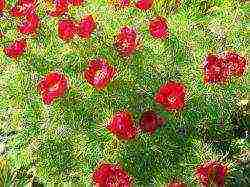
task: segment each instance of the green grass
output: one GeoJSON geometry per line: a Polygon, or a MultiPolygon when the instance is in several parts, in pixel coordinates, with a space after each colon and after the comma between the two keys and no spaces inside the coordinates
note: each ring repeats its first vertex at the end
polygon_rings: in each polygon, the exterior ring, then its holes
{"type": "MultiPolygon", "coordinates": [[[[104,0],[92,0],[80,7],[72,7],[69,11],[70,17],[79,21],[82,16],[88,13],[92,14],[97,22],[97,29],[89,40],[84,40],[76,38],[69,42],[59,40],[57,32],[57,24],[58,18],[51,18],[46,15],[45,2],[40,1],[38,13],[41,19],[41,25],[38,35],[28,39],[29,50],[18,60],[14,61],[5,56],[2,49],[19,36],[16,30],[17,21],[6,12],[6,19],[0,19],[0,30],[6,32],[6,36],[0,40],[0,133],[16,132],[15,136],[7,142],[8,150],[6,157],[9,163],[11,173],[17,173],[16,180],[20,183],[27,183],[30,175],[34,176],[39,182],[45,182],[60,183],[64,182],[89,184],[91,174],[96,166],[102,161],[119,163],[134,177],[137,184],[147,185],[152,184],[164,184],[173,178],[178,178],[191,185],[196,184],[193,172],[195,166],[206,160],[215,158],[229,163],[232,171],[226,182],[232,185],[240,183],[237,179],[246,177],[243,171],[243,167],[236,165],[235,160],[250,146],[246,141],[232,135],[234,113],[238,111],[238,104],[241,98],[247,98],[249,74],[239,78],[232,78],[228,84],[223,86],[210,85],[203,85],[201,65],[207,53],[212,52],[220,52],[232,49],[244,55],[249,54],[249,46],[247,42],[248,25],[247,18],[248,3],[229,0],[218,0],[200,1],[182,0],[179,9],[174,5],[174,1],[157,0],[154,9],[146,13],[132,8],[116,10],[104,0]],[[119,140],[106,131],[105,125],[114,112],[124,109],[131,111],[137,123],[141,112],[149,108],[154,109],[167,119],[167,123],[152,136],[141,134],[134,140],[128,142],[119,140]],[[187,87],[189,93],[187,105],[183,111],[175,113],[166,112],[163,108],[155,104],[153,97],[159,86],[169,80],[175,80],[183,82],[187,87]],[[51,106],[44,106],[37,91],[37,83],[43,75],[53,70],[58,70],[66,74],[70,80],[70,89],[64,97],[59,99],[51,106]],[[83,79],[82,71],[86,68],[88,59],[103,57],[119,70],[118,76],[111,82],[105,90],[98,92],[83,79]],[[125,59],[120,57],[113,46],[113,39],[119,28],[126,25],[136,27],[140,34],[140,40],[142,45],[131,58],[125,59]],[[147,22],[156,15],[166,16],[170,27],[170,37],[164,41],[154,40],[147,31],[147,22]],[[178,133],[178,128],[186,128],[188,133],[184,136],[178,133]],[[215,142],[223,142],[221,146],[215,142]]],[[[15,1],[8,1],[8,5],[13,5],[15,1]]],[[[245,120],[245,126],[249,125],[245,120]]]]}

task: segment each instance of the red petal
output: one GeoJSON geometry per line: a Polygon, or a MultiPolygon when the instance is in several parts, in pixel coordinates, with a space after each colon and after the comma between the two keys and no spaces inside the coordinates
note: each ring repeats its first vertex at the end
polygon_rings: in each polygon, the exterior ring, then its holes
{"type": "Polygon", "coordinates": [[[132,28],[124,27],[122,28],[121,28],[119,32],[115,38],[115,40],[114,44],[119,53],[123,56],[128,56],[132,55],[135,51],[137,46],[137,34],[135,30],[132,28]]]}
{"type": "Polygon", "coordinates": [[[38,30],[40,20],[38,16],[34,14],[33,14],[26,16],[26,21],[25,19],[19,27],[19,31],[24,34],[31,34],[37,32],[37,28],[38,30]]]}
{"type": "Polygon", "coordinates": [[[42,94],[42,99],[45,105],[49,105],[52,104],[53,100],[54,100],[54,96],[46,94],[44,94],[43,96],[42,94]]]}
{"type": "Polygon", "coordinates": [[[88,66],[84,72],[84,76],[89,83],[97,89],[100,90],[105,88],[115,75],[117,71],[114,67],[110,66],[106,60],[107,59],[97,58],[99,59],[92,60],[90,61],[88,66]]]}
{"type": "Polygon", "coordinates": [[[151,8],[153,6],[154,0],[138,0],[136,4],[135,5],[136,7],[142,10],[147,10],[151,8]]]}
{"type": "Polygon", "coordinates": [[[203,65],[204,67],[204,79],[205,83],[224,83],[228,81],[229,77],[229,68],[225,65],[225,61],[221,58],[216,55],[211,55],[211,54],[206,57],[206,58],[203,65]]]}
{"type": "Polygon", "coordinates": [[[2,12],[4,10],[5,6],[5,0],[0,0],[0,12],[2,12]]]}
{"type": "Polygon", "coordinates": [[[90,38],[90,37],[92,33],[96,28],[96,24],[92,16],[91,15],[87,15],[89,16],[85,16],[84,19],[83,17],[79,25],[78,30],[78,35],[83,38],[90,38]]]}
{"type": "Polygon", "coordinates": [[[113,117],[111,121],[107,127],[107,129],[118,137],[122,139],[129,140],[135,138],[138,132],[138,130],[135,126],[134,128],[134,123],[131,114],[127,112],[117,112],[113,117]]]}
{"type": "Polygon", "coordinates": [[[163,125],[164,125],[165,121],[166,120],[153,111],[147,111],[143,113],[140,119],[139,125],[140,123],[140,128],[146,132],[151,133],[149,134],[153,134],[157,129],[163,125]]]}
{"type": "Polygon", "coordinates": [[[225,65],[229,68],[230,74],[237,76],[242,76],[246,70],[247,68],[247,62],[246,58],[240,56],[238,53],[234,52],[226,52],[222,57],[225,62],[225,65]]]}
{"type": "Polygon", "coordinates": [[[22,55],[25,51],[27,47],[27,44],[25,40],[18,40],[16,41],[8,46],[8,47],[5,48],[4,51],[7,56],[11,58],[16,58],[22,55]]]}
{"type": "Polygon", "coordinates": [[[58,72],[51,72],[45,76],[38,84],[38,89],[39,91],[42,96],[43,102],[46,104],[51,104],[56,98],[61,97],[64,95],[69,86],[68,80],[66,76],[58,72]]]}
{"type": "Polygon", "coordinates": [[[10,12],[12,16],[17,17],[27,16],[33,14],[35,14],[35,11],[36,7],[32,4],[24,4],[20,5],[16,5],[11,8],[10,12]]]}
{"type": "Polygon", "coordinates": [[[96,186],[103,187],[111,187],[115,186],[120,187],[131,187],[132,185],[132,177],[129,176],[127,172],[122,169],[119,165],[109,164],[102,164],[96,169],[92,175],[92,178],[93,182],[96,186]]]}
{"type": "Polygon", "coordinates": [[[168,83],[161,86],[159,90],[159,92],[160,92],[164,95],[173,96],[184,97],[185,95],[185,89],[184,85],[183,85],[180,83],[178,83],[174,81],[169,81],[168,83]]]}
{"type": "Polygon", "coordinates": [[[224,185],[224,179],[228,172],[228,168],[226,166],[219,162],[215,161],[209,161],[197,167],[195,172],[196,174],[196,176],[200,183],[201,183],[205,186],[215,184],[219,187],[223,187],[224,185]]]}
{"type": "Polygon", "coordinates": [[[69,4],[68,0],[58,0],[56,1],[55,2],[55,6],[53,10],[51,11],[50,16],[57,17],[57,16],[61,16],[67,12],[68,10],[69,4]]]}
{"type": "Polygon", "coordinates": [[[61,20],[60,22],[59,20],[58,27],[58,33],[59,37],[63,40],[68,40],[73,39],[73,38],[76,34],[76,29],[77,31],[74,21],[70,20],[61,20]]]}
{"type": "Polygon", "coordinates": [[[24,12],[24,8],[21,6],[13,6],[10,11],[11,15],[15,17],[20,17],[25,15],[24,12]]]}
{"type": "Polygon", "coordinates": [[[68,0],[69,3],[75,6],[79,6],[85,2],[85,0],[68,0]]]}
{"type": "Polygon", "coordinates": [[[37,2],[37,0],[18,0],[18,4],[22,5],[25,4],[31,4],[35,5],[37,2]]]}
{"type": "Polygon", "coordinates": [[[155,102],[156,102],[162,105],[166,108],[167,111],[171,111],[178,110],[182,109],[185,105],[185,99],[186,93],[185,86],[181,83],[176,82],[172,81],[170,81],[166,84],[162,85],[156,94],[154,98],[155,102]]]}
{"type": "Polygon", "coordinates": [[[167,187],[186,187],[188,186],[184,183],[180,182],[172,182],[168,184],[167,187]]]}
{"type": "Polygon", "coordinates": [[[165,18],[163,17],[157,17],[155,18],[151,21],[149,23],[149,31],[152,36],[156,38],[159,38],[164,39],[168,37],[169,36],[167,23],[165,18]]]}

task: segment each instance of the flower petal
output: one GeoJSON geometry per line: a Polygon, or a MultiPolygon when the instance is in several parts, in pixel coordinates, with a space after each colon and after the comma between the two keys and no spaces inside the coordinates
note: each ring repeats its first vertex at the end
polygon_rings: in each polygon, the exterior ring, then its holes
{"type": "Polygon", "coordinates": [[[121,55],[125,57],[127,56],[131,56],[135,51],[137,46],[137,34],[135,29],[127,27],[122,27],[119,32],[116,36],[115,39],[114,44],[116,48],[120,54],[121,55]]]}
{"type": "Polygon", "coordinates": [[[153,111],[147,111],[143,112],[142,116],[141,116],[139,124],[141,129],[144,131],[150,133],[148,134],[153,134],[157,129],[163,125],[164,125],[165,121],[165,119],[153,111]]]}
{"type": "Polygon", "coordinates": [[[58,24],[58,32],[59,38],[61,38],[63,40],[67,40],[74,39],[72,38],[76,35],[77,29],[74,21],[66,19],[62,20],[60,20],[58,24]]]}
{"type": "Polygon", "coordinates": [[[108,124],[107,129],[118,137],[122,139],[128,140],[133,139],[134,139],[138,132],[138,129],[134,126],[134,122],[130,113],[128,112],[120,111],[122,112],[117,112],[113,117],[110,123],[108,124]]]}
{"type": "Polygon", "coordinates": [[[66,76],[58,72],[54,71],[47,74],[38,84],[38,89],[40,93],[42,96],[43,102],[48,105],[52,103],[56,98],[61,97],[65,94],[66,90],[68,90],[69,86],[68,80],[66,76]]]}
{"type": "Polygon", "coordinates": [[[92,33],[96,28],[96,24],[92,16],[90,15],[83,17],[78,27],[78,35],[83,38],[90,38],[90,37],[92,33]]]}
{"type": "Polygon", "coordinates": [[[153,6],[154,0],[138,0],[135,5],[138,9],[144,10],[148,10],[149,9],[153,6]]]}
{"type": "Polygon", "coordinates": [[[84,76],[87,81],[93,86],[97,89],[100,90],[104,89],[113,78],[117,72],[117,71],[115,68],[108,64],[107,60],[102,58],[98,58],[90,61],[88,66],[84,72],[84,76]]]}
{"type": "Polygon", "coordinates": [[[156,102],[164,106],[167,111],[171,111],[180,110],[185,106],[185,99],[186,93],[185,86],[181,83],[176,82],[172,81],[169,81],[169,82],[161,86],[156,94],[154,98],[155,102],[156,102]]]}
{"type": "Polygon", "coordinates": [[[151,35],[155,38],[165,39],[166,38],[169,36],[168,28],[166,20],[164,17],[160,17],[160,16],[155,18],[149,22],[149,31],[151,35]]]}
{"type": "Polygon", "coordinates": [[[11,58],[16,58],[22,55],[25,51],[27,47],[27,44],[25,40],[18,40],[14,42],[8,46],[9,47],[4,48],[4,51],[7,56],[11,58]]]}
{"type": "Polygon", "coordinates": [[[227,166],[217,161],[209,161],[199,166],[198,166],[195,171],[197,179],[199,180],[199,182],[205,186],[211,185],[214,184],[219,187],[223,187],[224,185],[224,179],[228,172],[228,170],[227,166]]]}
{"type": "Polygon", "coordinates": [[[97,186],[104,187],[122,186],[123,187],[132,187],[132,182],[133,178],[130,176],[129,176],[127,172],[122,169],[119,165],[102,163],[97,169],[96,167],[96,169],[92,175],[92,179],[93,183],[97,186]]]}

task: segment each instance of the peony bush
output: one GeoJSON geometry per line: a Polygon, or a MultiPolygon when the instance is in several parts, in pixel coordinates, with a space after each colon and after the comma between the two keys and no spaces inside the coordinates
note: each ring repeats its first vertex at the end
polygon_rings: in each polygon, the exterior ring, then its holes
{"type": "Polygon", "coordinates": [[[40,0],[0,0],[0,146],[0,160],[4,165],[0,170],[0,185],[38,183],[48,187],[50,183],[66,183],[70,186],[74,183],[103,187],[114,186],[156,185],[173,187],[198,186],[243,186],[248,184],[246,159],[249,146],[247,111],[248,72],[247,13],[249,3],[242,1],[220,0],[197,1],[183,0],[67,0],[44,1],[40,0]]]}

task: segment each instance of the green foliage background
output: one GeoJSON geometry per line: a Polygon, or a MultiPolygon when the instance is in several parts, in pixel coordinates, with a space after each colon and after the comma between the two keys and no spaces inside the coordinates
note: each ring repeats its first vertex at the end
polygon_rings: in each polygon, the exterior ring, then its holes
{"type": "MultiPolygon", "coordinates": [[[[246,184],[246,171],[236,164],[236,160],[249,146],[248,142],[233,135],[233,114],[239,110],[238,104],[241,98],[247,98],[249,74],[239,78],[232,78],[227,85],[204,85],[201,65],[206,55],[210,52],[218,53],[228,50],[234,50],[245,56],[250,53],[248,44],[249,24],[247,20],[247,12],[249,8],[249,3],[231,0],[215,0],[201,1],[183,0],[178,8],[173,0],[156,0],[154,8],[146,12],[140,11],[132,7],[127,9],[118,9],[105,0],[89,0],[83,5],[79,7],[71,7],[69,11],[69,17],[79,21],[85,14],[91,14],[96,18],[97,28],[89,41],[76,38],[69,42],[63,42],[58,38],[57,29],[57,23],[60,18],[52,18],[46,15],[51,7],[46,2],[39,0],[38,14],[41,19],[41,25],[38,36],[28,38],[28,50],[20,59],[14,61],[5,56],[2,49],[15,39],[20,37],[16,30],[18,20],[14,19],[6,12],[4,17],[0,19],[0,31],[6,32],[6,36],[0,39],[0,131],[3,135],[14,131],[15,135],[7,142],[8,149],[6,157],[10,165],[11,173],[16,173],[16,180],[20,183],[25,183],[32,175],[40,182],[49,182],[90,183],[90,176],[96,166],[102,161],[120,163],[135,179],[135,183],[144,185],[153,184],[164,184],[173,178],[177,178],[191,185],[196,183],[193,172],[195,166],[209,159],[217,159],[230,164],[231,172],[226,184],[246,184]],[[149,108],[157,111],[167,119],[167,123],[152,136],[142,133],[134,140],[128,142],[117,139],[105,129],[105,124],[115,111],[126,109],[133,113],[135,121],[138,122],[141,112],[149,108]],[[184,83],[188,90],[188,100],[186,108],[182,112],[170,113],[154,103],[153,97],[159,86],[169,80],[176,80],[184,83]],[[64,97],[59,99],[51,106],[44,106],[37,91],[36,85],[42,76],[53,70],[58,70],[66,74],[70,80],[70,89],[64,97]],[[97,57],[104,57],[119,70],[119,74],[104,91],[99,92],[89,85],[83,78],[82,73],[87,65],[87,61],[97,57]],[[113,39],[119,28],[126,25],[134,27],[139,31],[141,45],[137,52],[130,58],[121,58],[113,47],[113,39]],[[158,15],[166,16],[169,24],[170,37],[163,41],[154,39],[149,35],[147,25],[148,21],[158,15]],[[181,128],[187,129],[186,135],[178,132],[181,128]]],[[[241,122],[244,128],[249,127],[246,119],[241,122]]],[[[15,0],[8,0],[8,7],[15,4],[15,0]]]]}

